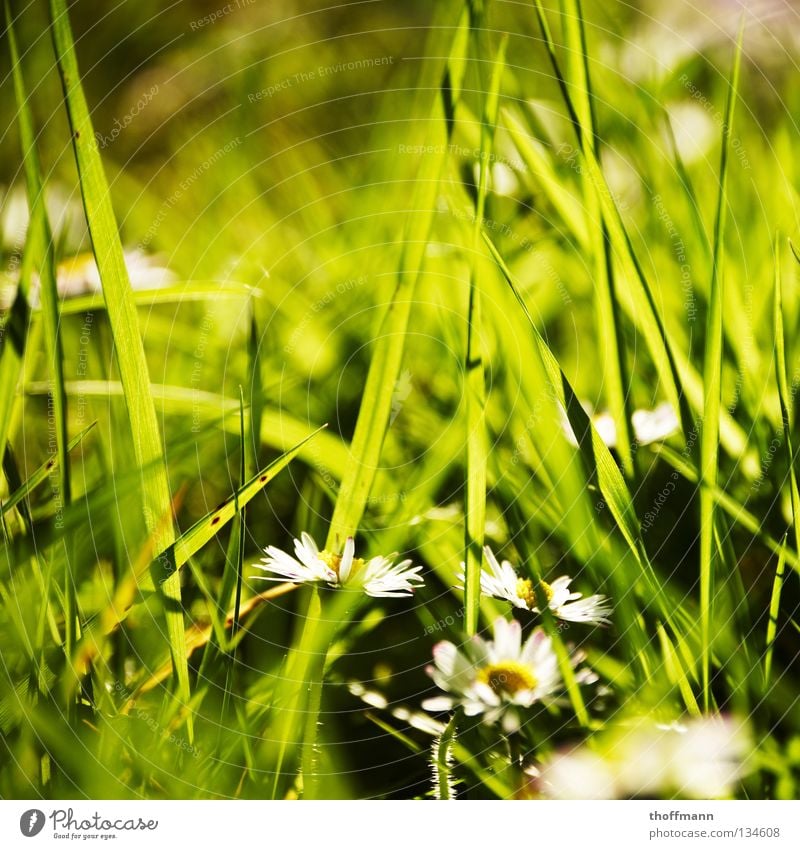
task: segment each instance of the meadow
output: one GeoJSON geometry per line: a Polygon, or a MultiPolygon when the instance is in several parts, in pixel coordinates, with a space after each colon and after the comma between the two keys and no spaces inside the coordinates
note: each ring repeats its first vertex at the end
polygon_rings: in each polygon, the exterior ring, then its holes
{"type": "Polygon", "coordinates": [[[797,10],[789,0],[607,3],[493,0],[308,2],[19,0],[5,3],[0,98],[9,119],[0,138],[0,516],[0,799],[307,799],[796,798],[800,784],[800,492],[797,481],[800,296],[797,10]]]}

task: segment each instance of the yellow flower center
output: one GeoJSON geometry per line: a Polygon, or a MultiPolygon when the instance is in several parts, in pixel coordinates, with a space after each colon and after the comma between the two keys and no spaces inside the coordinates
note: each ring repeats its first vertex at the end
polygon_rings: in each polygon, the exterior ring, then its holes
{"type": "Polygon", "coordinates": [[[529,667],[514,661],[502,661],[498,663],[488,665],[479,670],[477,680],[487,685],[498,695],[506,694],[512,696],[521,691],[534,689],[537,684],[537,680],[529,667]]]}
{"type": "MultiPolygon", "coordinates": [[[[336,554],[325,549],[319,552],[319,558],[338,575],[341,564],[342,558],[341,554],[336,554]]],[[[351,566],[351,570],[350,574],[352,575],[363,566],[365,562],[363,558],[354,558],[351,566]]]]}
{"type": "MultiPolygon", "coordinates": [[[[533,609],[536,605],[536,594],[533,583],[530,579],[526,579],[518,578],[517,583],[516,592],[518,597],[525,602],[529,609],[533,609]]],[[[552,599],[553,595],[552,587],[547,583],[541,580],[540,587],[548,602],[552,599]]]]}

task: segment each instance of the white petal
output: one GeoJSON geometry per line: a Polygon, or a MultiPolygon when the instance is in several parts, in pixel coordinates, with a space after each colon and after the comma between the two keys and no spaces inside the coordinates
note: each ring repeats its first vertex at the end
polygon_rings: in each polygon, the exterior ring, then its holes
{"type": "Polygon", "coordinates": [[[494,623],[494,647],[496,655],[499,659],[510,659],[514,660],[518,659],[520,655],[521,639],[521,627],[516,620],[507,621],[499,616],[494,623]]]}
{"type": "Polygon", "coordinates": [[[441,712],[450,711],[453,707],[453,699],[445,696],[438,696],[423,701],[421,706],[425,710],[432,712],[441,712]]]}
{"type": "Polygon", "coordinates": [[[347,583],[351,570],[354,557],[355,546],[353,537],[348,537],[341,558],[338,571],[339,581],[343,584],[347,583]]]}

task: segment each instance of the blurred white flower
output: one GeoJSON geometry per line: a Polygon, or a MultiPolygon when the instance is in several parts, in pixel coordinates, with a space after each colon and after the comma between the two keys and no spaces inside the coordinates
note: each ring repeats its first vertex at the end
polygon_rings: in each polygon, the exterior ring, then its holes
{"type": "Polygon", "coordinates": [[[680,428],[680,422],[674,410],[669,402],[663,402],[652,410],[637,409],[632,415],[632,423],[634,435],[637,442],[642,445],[646,445],[663,440],[677,432],[680,428]]]}
{"type": "Polygon", "coordinates": [[[303,531],[300,539],[294,539],[295,557],[274,546],[265,548],[266,557],[262,559],[263,565],[255,564],[257,568],[269,573],[269,576],[254,576],[258,579],[303,583],[326,582],[329,586],[360,590],[371,597],[399,597],[412,594],[415,587],[424,582],[420,575],[421,566],[410,568],[412,560],[404,560],[395,564],[391,557],[377,556],[366,560],[354,557],[354,539],[349,537],[342,553],[337,555],[325,549],[320,550],[312,537],[303,531]]]}
{"type": "Polygon", "coordinates": [[[543,795],[560,799],[622,798],[633,796],[669,798],[674,797],[704,799],[728,797],[743,774],[745,760],[751,746],[747,724],[732,717],[709,716],[691,719],[682,724],[662,726],[643,721],[618,729],[600,738],[594,750],[584,746],[556,754],[539,768],[538,785],[543,795]]]}
{"type": "MultiPolygon", "coordinates": [[[[513,196],[519,191],[519,182],[513,169],[503,162],[493,162],[489,168],[490,182],[491,188],[494,194],[504,196],[513,196]]],[[[480,163],[476,162],[473,168],[474,183],[477,187],[480,177],[480,163]]]]}
{"type": "MultiPolygon", "coordinates": [[[[422,703],[425,710],[442,711],[461,706],[467,716],[483,715],[483,721],[490,725],[500,720],[507,734],[520,727],[519,709],[527,708],[537,702],[551,700],[561,688],[562,681],[551,639],[539,628],[535,629],[523,645],[521,637],[521,627],[517,621],[507,621],[501,617],[494,621],[494,641],[486,641],[476,635],[467,643],[463,651],[451,642],[443,640],[433,648],[434,664],[427,669],[437,686],[451,695],[429,699],[422,703]]],[[[595,679],[590,670],[584,668],[576,676],[580,682],[587,683],[595,679]]],[[[572,659],[577,663],[581,658],[576,656],[572,659]]]]}
{"type": "MultiPolygon", "coordinates": [[[[102,285],[98,269],[92,253],[84,253],[63,259],[56,268],[58,296],[65,299],[102,292],[102,285]]],[[[132,289],[139,291],[159,289],[169,286],[177,279],[177,274],[162,265],[159,257],[146,254],[138,249],[124,252],[124,258],[132,289]]],[[[19,284],[19,273],[5,276],[5,281],[0,280],[0,308],[7,309],[13,301],[19,284]]],[[[40,292],[41,284],[37,274],[32,279],[28,300],[31,307],[37,310],[40,306],[40,292]]]]}
{"type": "Polygon", "coordinates": [[[730,795],[733,785],[741,778],[743,763],[751,747],[751,742],[747,727],[732,717],[703,717],[688,724],[685,731],[670,737],[671,747],[671,784],[680,795],[696,798],[716,798],[730,795]]]}
{"type": "MultiPolygon", "coordinates": [[[[549,610],[558,618],[567,621],[594,624],[608,624],[612,608],[604,595],[594,595],[584,598],[580,592],[570,592],[569,586],[573,579],[567,576],[562,576],[549,583],[541,581],[539,587],[547,599],[549,610]]],[[[505,559],[500,563],[490,548],[486,545],[484,552],[489,568],[481,571],[481,590],[484,594],[510,602],[516,607],[539,613],[534,582],[529,579],[520,577],[511,563],[505,559]]],[[[465,564],[462,563],[459,578],[462,588],[465,580],[465,564]]]]}
{"type": "Polygon", "coordinates": [[[673,133],[678,151],[684,163],[688,165],[705,159],[717,139],[718,129],[708,111],[696,102],[682,100],[672,104],[667,108],[673,133]]]}
{"type": "MultiPolygon", "coordinates": [[[[663,402],[652,410],[640,409],[634,411],[631,417],[633,436],[636,442],[641,445],[647,445],[664,440],[680,430],[680,422],[669,402],[663,402]]],[[[613,449],[617,444],[617,434],[614,420],[608,412],[593,413],[590,406],[583,405],[600,437],[606,446],[613,449]]],[[[569,442],[577,446],[578,442],[565,410],[560,407],[562,418],[562,428],[569,442]]]]}
{"type": "Polygon", "coordinates": [[[498,195],[511,196],[515,195],[519,190],[519,182],[513,169],[501,162],[495,162],[491,169],[492,190],[498,195]]]}
{"type": "Polygon", "coordinates": [[[536,783],[551,798],[563,800],[579,799],[584,800],[619,798],[620,792],[617,777],[611,764],[601,756],[584,747],[574,750],[557,753],[539,770],[536,783]]]}
{"type": "MultiPolygon", "coordinates": [[[[66,298],[96,293],[102,290],[102,282],[94,257],[91,253],[84,253],[66,259],[59,263],[57,270],[57,284],[59,295],[66,298]]],[[[158,257],[149,255],[140,250],[125,250],[124,258],[132,289],[137,290],[145,290],[162,288],[177,280],[175,273],[160,264],[158,257]]]]}

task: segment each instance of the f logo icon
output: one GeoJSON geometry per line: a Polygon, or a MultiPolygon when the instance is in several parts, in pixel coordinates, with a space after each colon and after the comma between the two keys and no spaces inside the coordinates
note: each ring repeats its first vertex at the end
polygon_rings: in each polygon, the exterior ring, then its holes
{"type": "Polygon", "coordinates": [[[41,810],[35,809],[31,809],[22,814],[20,821],[20,829],[22,834],[28,837],[32,837],[38,835],[44,827],[45,821],[45,815],[41,810]]]}

